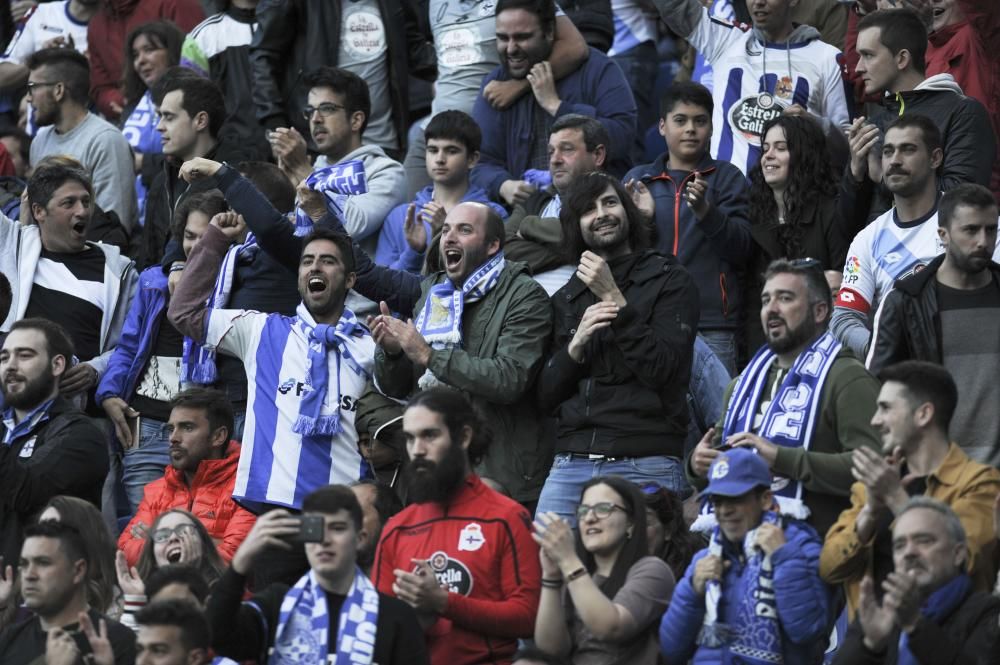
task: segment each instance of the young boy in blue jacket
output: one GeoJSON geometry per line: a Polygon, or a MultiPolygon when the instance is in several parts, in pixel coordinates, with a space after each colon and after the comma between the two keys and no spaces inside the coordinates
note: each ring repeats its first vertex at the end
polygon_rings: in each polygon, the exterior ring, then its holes
{"type": "Polygon", "coordinates": [[[425,160],[427,172],[433,183],[418,192],[413,202],[399,205],[389,213],[381,229],[374,258],[377,264],[418,274],[421,272],[426,247],[440,228],[447,213],[456,205],[463,202],[479,202],[491,206],[503,218],[507,217],[506,209],[489,200],[484,189],[470,186],[469,175],[479,160],[482,135],[480,128],[470,115],[461,111],[451,110],[436,114],[424,130],[426,142],[425,160]],[[414,226],[419,223],[423,226],[423,232],[414,226]],[[408,228],[412,239],[406,240],[408,228]],[[417,238],[411,235],[416,230],[417,238]]]}
{"type": "Polygon", "coordinates": [[[654,219],[657,232],[656,248],[661,252],[675,255],[693,277],[701,293],[701,313],[699,332],[730,372],[735,376],[737,332],[743,328],[743,290],[740,274],[749,264],[753,245],[747,213],[747,182],[741,171],[731,163],[712,159],[709,152],[712,135],[713,100],[710,91],[697,83],[683,82],[673,85],[662,97],[659,131],[665,140],[667,150],[652,163],[636,166],[624,177],[641,211],[654,219]]]}

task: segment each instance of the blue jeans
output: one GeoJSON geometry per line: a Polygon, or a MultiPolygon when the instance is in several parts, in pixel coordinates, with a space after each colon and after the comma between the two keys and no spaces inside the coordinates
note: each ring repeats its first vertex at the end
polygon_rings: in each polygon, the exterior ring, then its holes
{"type": "Polygon", "coordinates": [[[705,341],[721,362],[731,377],[736,375],[737,356],[736,341],[736,336],[734,332],[722,330],[714,330],[710,331],[700,331],[699,334],[705,341]]]}
{"type": "Polygon", "coordinates": [[[685,443],[685,456],[691,452],[708,429],[720,420],[724,408],[723,395],[731,379],[731,375],[717,355],[713,352],[703,335],[699,333],[694,342],[694,355],[688,392],[689,418],[688,436],[685,443]]]}
{"type": "Polygon", "coordinates": [[[129,504],[130,514],[134,515],[142,501],[144,489],[147,484],[164,476],[165,467],[170,463],[169,450],[169,438],[165,422],[143,417],[140,422],[139,440],[132,448],[124,451],[122,465],[122,481],[129,504]]]}
{"type": "Polygon", "coordinates": [[[576,508],[580,503],[583,485],[594,477],[616,475],[639,485],[654,482],[678,494],[683,498],[687,497],[692,491],[686,480],[681,460],[674,457],[658,455],[628,458],[614,461],[592,460],[572,456],[568,453],[557,453],[537,504],[536,514],[543,512],[555,512],[572,525],[576,525],[576,508]]]}
{"type": "Polygon", "coordinates": [[[655,44],[651,41],[646,41],[625,52],[611,57],[621,70],[632,91],[637,110],[637,137],[640,142],[648,129],[657,123],[659,101],[656,97],[655,85],[657,80],[660,61],[655,44]]]}

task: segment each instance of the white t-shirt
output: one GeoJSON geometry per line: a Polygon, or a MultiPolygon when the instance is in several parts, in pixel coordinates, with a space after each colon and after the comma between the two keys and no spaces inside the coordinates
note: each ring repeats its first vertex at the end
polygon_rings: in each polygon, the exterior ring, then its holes
{"type": "Polygon", "coordinates": [[[87,54],[87,23],[76,20],[69,13],[69,0],[64,2],[43,2],[27,15],[25,25],[14,34],[0,61],[23,65],[34,52],[42,49],[44,43],[56,37],[72,38],[76,51],[87,54]]]}
{"type": "MultiPolygon", "coordinates": [[[[371,102],[371,114],[362,139],[367,144],[374,144],[388,150],[397,150],[399,145],[393,120],[389,75],[387,29],[376,0],[360,0],[342,3],[341,30],[338,59],[338,66],[357,75],[368,84],[371,102]]],[[[394,28],[402,30],[402,25],[394,28]]]]}

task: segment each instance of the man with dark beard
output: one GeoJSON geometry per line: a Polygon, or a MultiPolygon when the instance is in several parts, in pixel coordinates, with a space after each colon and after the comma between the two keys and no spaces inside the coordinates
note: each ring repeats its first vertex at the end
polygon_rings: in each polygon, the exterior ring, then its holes
{"type": "Polygon", "coordinates": [[[688,423],[687,393],[699,314],[699,295],[693,279],[674,257],[650,249],[646,228],[625,187],[613,177],[598,171],[578,176],[565,193],[560,215],[565,252],[577,265],[574,276],[552,298],[555,324],[552,355],[539,376],[538,395],[542,409],[556,416],[556,456],[539,499],[537,514],[551,511],[573,524],[584,484],[596,475],[617,475],[636,483],[655,482],[682,496],[691,493],[681,468],[688,423]]]}
{"type": "Polygon", "coordinates": [[[978,414],[995,412],[1000,403],[1000,384],[995,380],[1000,366],[1000,266],[992,258],[997,244],[998,208],[992,193],[982,185],[962,184],[942,196],[938,214],[938,234],[945,251],[923,270],[896,282],[881,310],[873,338],[869,369],[876,374],[889,365],[905,360],[922,360],[943,365],[955,379],[959,387],[959,400],[950,434],[975,461],[1000,467],[1000,420],[993,418],[981,419],[978,414]]]}
{"type": "MultiPolygon", "coordinates": [[[[881,440],[870,423],[877,401],[879,383],[850,352],[827,331],[832,304],[831,294],[820,263],[812,259],[776,260],[768,266],[761,298],[761,321],[767,342],[727,389],[723,401],[728,407],[716,427],[709,430],[690,455],[685,466],[690,482],[704,488],[710,464],[723,450],[735,447],[751,447],[765,460],[774,475],[773,492],[783,514],[806,521],[823,535],[847,506],[853,478],[851,450],[864,445],[878,452],[881,440]]],[[[714,516],[705,512],[692,528],[701,531],[714,523],[714,516]]]]}
{"type": "Polygon", "coordinates": [[[0,351],[0,391],[4,399],[0,438],[0,559],[7,565],[16,565],[22,542],[22,532],[32,516],[42,509],[54,495],[67,495],[82,498],[100,507],[101,489],[109,464],[104,436],[88,417],[59,394],[60,382],[73,361],[73,346],[67,334],[59,325],[44,319],[22,319],[12,325],[0,351]]]}
{"type": "Polygon", "coordinates": [[[432,388],[413,396],[402,420],[410,463],[406,475],[410,505],[387,522],[377,551],[372,577],[380,592],[396,596],[415,608],[424,627],[430,662],[457,665],[486,662],[509,662],[517,647],[517,639],[532,635],[541,581],[538,550],[530,535],[530,516],[522,506],[487,487],[471,468],[489,444],[491,435],[472,404],[461,393],[447,388],[432,388]]]}

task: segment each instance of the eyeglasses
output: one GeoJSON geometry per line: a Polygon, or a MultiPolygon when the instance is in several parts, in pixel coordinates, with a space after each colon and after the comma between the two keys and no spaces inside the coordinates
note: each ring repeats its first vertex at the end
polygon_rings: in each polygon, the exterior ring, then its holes
{"type": "Polygon", "coordinates": [[[307,106],[303,108],[302,113],[304,120],[311,120],[314,113],[319,112],[321,118],[325,119],[342,110],[344,110],[348,107],[342,105],[331,103],[323,103],[318,106],[307,106]]]}
{"type": "Polygon", "coordinates": [[[196,535],[196,528],[193,524],[185,523],[172,528],[161,528],[154,531],[151,536],[153,542],[159,544],[168,541],[172,535],[177,534],[180,538],[186,534],[196,535]]]}
{"type": "Polygon", "coordinates": [[[582,504],[577,507],[576,512],[578,520],[583,520],[592,510],[597,519],[607,519],[616,509],[628,514],[629,512],[626,508],[609,502],[601,502],[593,505],[582,504]]]}
{"type": "Polygon", "coordinates": [[[44,87],[57,85],[61,83],[59,80],[54,82],[27,82],[26,87],[29,95],[33,94],[34,89],[44,87]]]}

